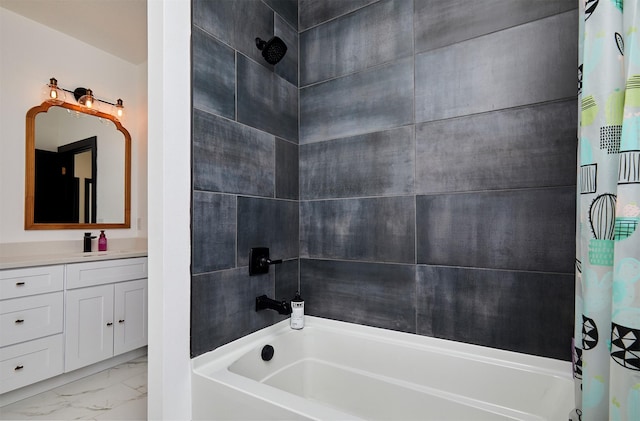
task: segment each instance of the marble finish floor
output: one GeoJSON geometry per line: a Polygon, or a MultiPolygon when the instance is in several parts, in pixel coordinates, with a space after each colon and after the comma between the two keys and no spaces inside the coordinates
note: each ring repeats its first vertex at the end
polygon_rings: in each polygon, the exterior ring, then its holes
{"type": "Polygon", "coordinates": [[[136,359],[23,400],[10,404],[0,408],[0,420],[147,420],[147,355],[136,359]]]}

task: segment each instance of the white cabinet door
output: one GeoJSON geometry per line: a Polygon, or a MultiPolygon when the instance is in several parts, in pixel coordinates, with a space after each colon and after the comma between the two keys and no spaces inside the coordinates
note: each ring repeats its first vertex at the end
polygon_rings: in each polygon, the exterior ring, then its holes
{"type": "Polygon", "coordinates": [[[120,283],[115,285],[115,299],[114,324],[116,328],[114,334],[114,356],[147,345],[147,279],[140,280],[120,283]]]}
{"type": "Polygon", "coordinates": [[[104,285],[94,287],[71,290],[67,291],[65,331],[66,335],[65,360],[65,368],[66,372],[109,358],[113,355],[114,321],[113,317],[114,303],[114,285],[104,285]]]}

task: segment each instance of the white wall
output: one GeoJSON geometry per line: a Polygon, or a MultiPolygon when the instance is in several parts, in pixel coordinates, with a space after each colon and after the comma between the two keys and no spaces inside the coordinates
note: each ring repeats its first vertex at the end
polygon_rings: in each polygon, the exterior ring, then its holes
{"type": "Polygon", "coordinates": [[[24,231],[25,118],[27,110],[43,101],[42,91],[49,78],[56,77],[60,86],[72,90],[79,86],[91,88],[96,97],[113,102],[118,98],[124,99],[126,115],[122,122],[132,135],[132,204],[131,214],[132,228],[120,230],[110,229],[107,233],[110,238],[146,237],[146,144],[146,64],[135,65],[60,32],[54,30],[0,7],[0,243],[66,240],[81,240],[83,230],[46,230],[24,231]]]}
{"type": "Polygon", "coordinates": [[[190,309],[190,184],[191,177],[190,156],[190,112],[190,39],[191,17],[190,2],[185,0],[154,0],[148,2],[149,128],[149,180],[148,184],[149,226],[149,316],[148,391],[148,420],[187,420],[191,418],[190,309]]]}

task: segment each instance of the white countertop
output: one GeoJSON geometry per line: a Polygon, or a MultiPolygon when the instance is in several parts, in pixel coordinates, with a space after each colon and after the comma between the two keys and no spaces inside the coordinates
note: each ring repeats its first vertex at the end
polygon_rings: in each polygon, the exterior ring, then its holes
{"type": "Polygon", "coordinates": [[[98,251],[82,253],[82,241],[67,241],[20,243],[10,243],[0,244],[0,269],[9,269],[38,266],[73,263],[147,256],[147,238],[133,238],[131,239],[109,239],[108,250],[103,252],[98,251]]]}

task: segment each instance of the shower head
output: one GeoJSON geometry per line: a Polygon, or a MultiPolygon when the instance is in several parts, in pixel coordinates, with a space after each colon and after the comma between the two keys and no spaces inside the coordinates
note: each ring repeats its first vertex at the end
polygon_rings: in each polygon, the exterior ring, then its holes
{"type": "Polygon", "coordinates": [[[279,37],[275,36],[268,41],[264,41],[259,38],[256,38],[256,45],[258,49],[262,50],[262,55],[268,63],[274,65],[280,61],[284,56],[287,50],[286,45],[279,37]]]}

